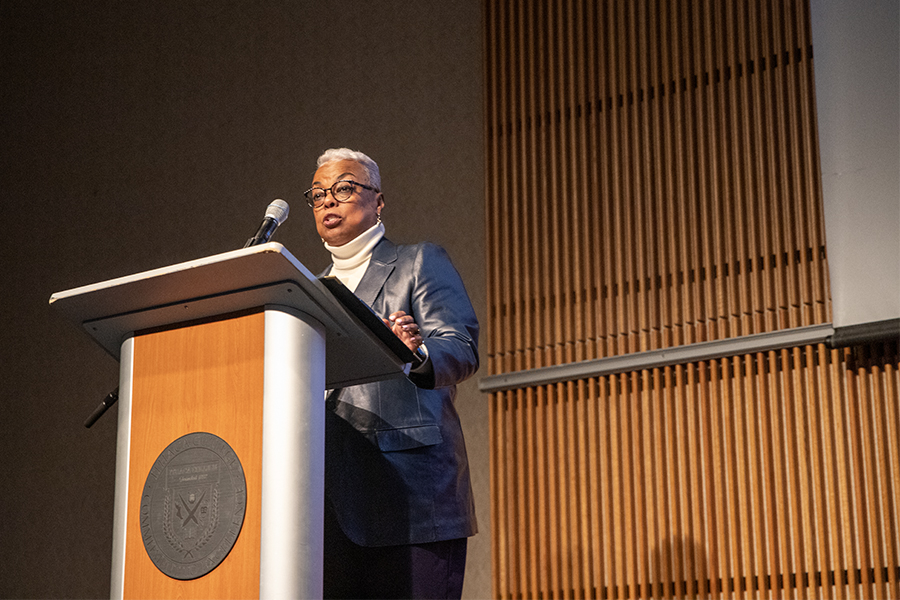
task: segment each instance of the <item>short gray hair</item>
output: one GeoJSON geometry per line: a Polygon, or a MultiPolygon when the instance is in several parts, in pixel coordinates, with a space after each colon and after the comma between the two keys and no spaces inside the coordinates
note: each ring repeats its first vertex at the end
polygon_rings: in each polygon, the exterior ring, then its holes
{"type": "Polygon", "coordinates": [[[317,168],[334,161],[349,160],[359,163],[363,168],[368,179],[368,184],[374,187],[377,191],[381,192],[381,181],[379,167],[371,158],[364,153],[346,148],[333,148],[325,151],[317,160],[317,168]]]}

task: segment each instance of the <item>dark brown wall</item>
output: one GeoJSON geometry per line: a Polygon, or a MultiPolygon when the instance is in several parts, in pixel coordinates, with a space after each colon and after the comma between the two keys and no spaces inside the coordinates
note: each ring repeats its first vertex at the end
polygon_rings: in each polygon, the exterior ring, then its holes
{"type": "MultiPolygon", "coordinates": [[[[483,174],[480,2],[333,2],[37,2],[5,0],[0,5],[0,192],[3,218],[2,271],[2,497],[0,507],[0,597],[101,597],[108,594],[116,420],[115,408],[90,431],[80,423],[117,381],[117,363],[46,305],[53,292],[238,248],[254,230],[271,199],[288,199],[294,213],[275,236],[314,272],[328,263],[302,198],[320,151],[338,144],[364,150],[381,164],[387,204],[384,215],[389,236],[396,241],[432,240],[449,248],[484,322],[483,174]]],[[[482,533],[471,542],[467,597],[489,596],[489,567],[486,406],[474,380],[463,386],[459,401],[473,458],[482,533]]]]}

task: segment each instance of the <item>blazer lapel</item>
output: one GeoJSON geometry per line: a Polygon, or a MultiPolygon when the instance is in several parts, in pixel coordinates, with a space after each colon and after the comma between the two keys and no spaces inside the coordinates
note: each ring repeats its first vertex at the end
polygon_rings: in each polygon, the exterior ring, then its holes
{"type": "Polygon", "coordinates": [[[397,259],[397,251],[395,245],[384,237],[376,246],[368,267],[354,293],[359,298],[372,307],[374,302],[394,268],[394,264],[397,259]]]}

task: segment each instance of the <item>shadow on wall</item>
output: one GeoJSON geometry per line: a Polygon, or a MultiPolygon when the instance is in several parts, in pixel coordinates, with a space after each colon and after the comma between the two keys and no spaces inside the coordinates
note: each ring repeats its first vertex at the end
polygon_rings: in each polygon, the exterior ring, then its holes
{"type": "Polygon", "coordinates": [[[683,596],[694,597],[699,596],[704,597],[710,593],[710,582],[706,552],[703,546],[689,537],[671,537],[661,542],[652,552],[650,568],[651,578],[656,589],[651,590],[650,597],[679,597],[683,596]]]}

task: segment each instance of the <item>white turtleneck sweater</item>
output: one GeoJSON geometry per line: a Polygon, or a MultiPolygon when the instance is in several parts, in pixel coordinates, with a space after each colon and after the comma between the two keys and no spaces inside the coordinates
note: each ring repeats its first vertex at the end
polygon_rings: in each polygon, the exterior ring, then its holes
{"type": "Polygon", "coordinates": [[[351,291],[355,291],[370,262],[374,248],[384,236],[385,229],[383,223],[379,222],[349,242],[340,246],[332,246],[327,243],[324,244],[326,249],[333,255],[333,266],[330,274],[336,277],[351,291]]]}

